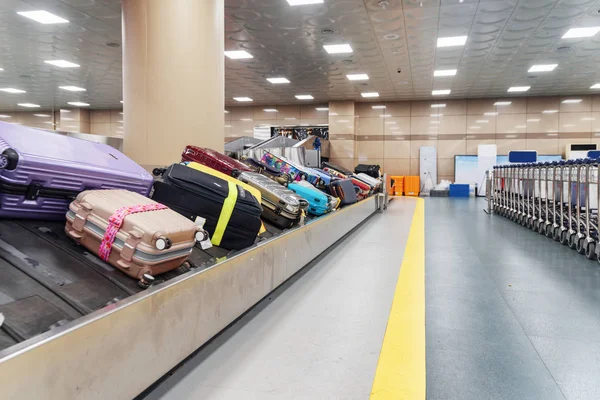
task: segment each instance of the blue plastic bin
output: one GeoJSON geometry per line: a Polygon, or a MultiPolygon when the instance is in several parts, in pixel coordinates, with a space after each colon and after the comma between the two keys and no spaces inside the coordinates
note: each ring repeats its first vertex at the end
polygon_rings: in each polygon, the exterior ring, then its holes
{"type": "Polygon", "coordinates": [[[449,187],[449,196],[452,197],[469,197],[469,195],[470,189],[468,184],[450,184],[449,187]]]}

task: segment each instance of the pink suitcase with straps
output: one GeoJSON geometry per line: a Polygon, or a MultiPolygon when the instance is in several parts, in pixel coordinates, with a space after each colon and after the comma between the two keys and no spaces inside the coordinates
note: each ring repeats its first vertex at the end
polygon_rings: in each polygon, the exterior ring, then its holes
{"type": "Polygon", "coordinates": [[[197,242],[205,242],[209,240],[208,234],[195,223],[165,206],[139,194],[123,190],[92,190],[80,193],[70,205],[65,230],[69,236],[108,263],[132,277],[139,279],[140,286],[146,287],[154,281],[154,276],[177,268],[185,262],[197,242]]]}

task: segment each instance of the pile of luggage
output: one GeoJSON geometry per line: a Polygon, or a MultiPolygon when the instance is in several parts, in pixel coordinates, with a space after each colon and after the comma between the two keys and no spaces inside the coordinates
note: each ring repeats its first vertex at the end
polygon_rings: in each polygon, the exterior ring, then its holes
{"type": "Polygon", "coordinates": [[[323,169],[309,168],[267,152],[260,160],[251,158],[236,160],[212,150],[193,146],[185,147],[180,163],[153,170],[154,177],[113,147],[43,131],[0,122],[0,217],[57,220],[66,220],[65,231],[68,236],[117,269],[138,280],[141,287],[147,287],[155,280],[154,276],[174,269],[184,264],[196,246],[206,249],[214,245],[229,250],[237,250],[252,246],[266,231],[265,223],[283,230],[302,224],[307,215],[319,216],[332,212],[341,206],[353,204],[381,189],[380,167],[360,165],[353,172],[329,163],[323,163],[323,169]]]}

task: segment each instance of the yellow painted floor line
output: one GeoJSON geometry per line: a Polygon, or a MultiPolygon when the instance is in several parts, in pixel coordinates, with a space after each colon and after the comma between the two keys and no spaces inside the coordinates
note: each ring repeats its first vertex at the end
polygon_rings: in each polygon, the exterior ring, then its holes
{"type": "Polygon", "coordinates": [[[412,221],[391,310],[372,388],[370,400],[424,400],[426,396],[425,310],[425,278],[424,274],[425,260],[424,227],[424,200],[418,198],[412,221]]]}

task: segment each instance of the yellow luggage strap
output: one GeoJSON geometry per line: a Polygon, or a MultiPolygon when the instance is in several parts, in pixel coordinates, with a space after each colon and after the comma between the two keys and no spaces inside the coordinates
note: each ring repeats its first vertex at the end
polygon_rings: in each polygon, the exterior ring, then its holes
{"type": "Polygon", "coordinates": [[[227,197],[224,202],[217,224],[215,231],[211,240],[212,244],[216,246],[219,246],[222,240],[225,231],[227,227],[232,214],[236,204],[238,195],[237,185],[232,182],[227,182],[228,184],[229,192],[227,197]]]}

